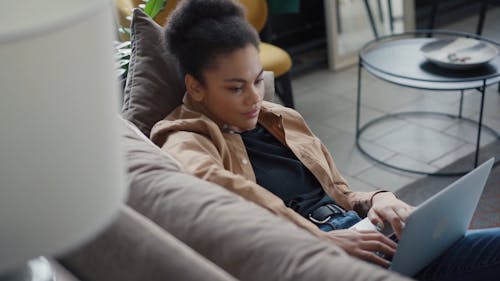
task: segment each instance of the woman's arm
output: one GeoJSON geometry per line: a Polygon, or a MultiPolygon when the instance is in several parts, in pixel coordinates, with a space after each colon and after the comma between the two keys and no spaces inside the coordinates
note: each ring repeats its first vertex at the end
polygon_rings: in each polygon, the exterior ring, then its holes
{"type": "Polygon", "coordinates": [[[356,192],[351,190],[346,180],[342,176],[338,170],[330,153],[324,144],[321,145],[323,154],[329,166],[335,185],[346,197],[350,208],[358,213],[362,217],[366,216],[371,207],[371,199],[378,191],[368,192],[356,192]]]}
{"type": "Polygon", "coordinates": [[[343,193],[347,196],[349,203],[352,209],[362,216],[367,216],[373,224],[382,229],[384,228],[384,222],[388,222],[395,232],[398,238],[400,237],[405,221],[414,208],[411,206],[400,200],[391,192],[383,190],[378,190],[370,192],[357,192],[351,191],[347,183],[342,177],[336,167],[331,156],[326,147],[322,145],[323,152],[329,164],[336,186],[341,189],[343,193]]]}

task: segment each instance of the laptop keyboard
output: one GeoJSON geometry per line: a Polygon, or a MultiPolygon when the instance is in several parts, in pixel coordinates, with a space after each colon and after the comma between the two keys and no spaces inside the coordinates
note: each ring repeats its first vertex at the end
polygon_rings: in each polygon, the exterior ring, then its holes
{"type": "Polygon", "coordinates": [[[395,233],[393,233],[387,237],[389,238],[396,243],[400,242],[399,241],[395,233]]]}
{"type": "MultiPolygon", "coordinates": [[[[376,255],[391,262],[393,257],[377,251],[378,252],[375,252],[376,255]]],[[[388,238],[397,243],[399,242],[399,241],[395,233],[391,233],[393,234],[387,235],[388,238]]]]}

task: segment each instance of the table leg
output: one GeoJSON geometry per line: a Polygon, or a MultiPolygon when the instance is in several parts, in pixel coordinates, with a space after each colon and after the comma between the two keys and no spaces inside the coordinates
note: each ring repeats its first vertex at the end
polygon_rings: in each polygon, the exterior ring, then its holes
{"type": "Polygon", "coordinates": [[[482,126],[483,113],[486,85],[486,80],[483,80],[483,85],[481,89],[480,88],[481,96],[481,100],[479,117],[478,126],[478,130],[476,146],[476,151],[475,156],[474,167],[478,166],[480,143],[481,132],[482,126]]]}
{"type": "Polygon", "coordinates": [[[372,29],[373,33],[376,39],[377,37],[378,39],[378,34],[376,24],[374,20],[372,11],[369,2],[368,4],[368,0],[364,0],[365,7],[367,12],[372,29]]]}
{"type": "Polygon", "coordinates": [[[393,0],[388,0],[387,2],[388,8],[388,12],[390,31],[392,35],[394,32],[394,18],[392,9],[392,5],[391,1],[393,0]]]}
{"type": "Polygon", "coordinates": [[[381,22],[383,23],[384,22],[384,18],[382,6],[381,0],[377,0],[377,5],[379,16],[380,23],[381,22]]]}
{"type": "Polygon", "coordinates": [[[438,0],[437,0],[433,2],[432,6],[431,13],[428,24],[427,29],[430,30],[434,29],[435,25],[436,16],[439,8],[440,1],[438,0]]]}
{"type": "Polygon", "coordinates": [[[482,35],[482,32],[486,15],[487,10],[488,6],[488,1],[482,1],[480,8],[480,11],[478,23],[476,29],[476,35],[482,35]]]}
{"type": "Polygon", "coordinates": [[[337,30],[339,34],[342,33],[342,25],[340,9],[340,0],[335,0],[335,4],[336,10],[335,8],[336,13],[337,29],[337,30]]]}
{"type": "Polygon", "coordinates": [[[461,90],[461,95],[460,99],[459,112],[458,117],[461,118],[462,118],[463,108],[463,102],[464,94],[464,90],[461,90]]]}
{"type": "Polygon", "coordinates": [[[358,64],[358,72],[357,89],[357,93],[356,112],[356,141],[358,140],[360,132],[359,133],[360,127],[360,115],[361,95],[361,76],[362,64],[360,61],[358,64]]]}

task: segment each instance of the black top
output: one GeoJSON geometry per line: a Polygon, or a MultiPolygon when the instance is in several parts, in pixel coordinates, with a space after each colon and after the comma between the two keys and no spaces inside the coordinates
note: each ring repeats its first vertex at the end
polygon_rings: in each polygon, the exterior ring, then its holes
{"type": "Polygon", "coordinates": [[[286,205],[305,217],[314,209],[327,203],[334,203],[334,200],[329,197],[324,191],[316,178],[298,159],[290,149],[281,143],[263,127],[257,123],[256,128],[241,134],[244,143],[255,174],[257,183],[282,199],[286,205]]]}

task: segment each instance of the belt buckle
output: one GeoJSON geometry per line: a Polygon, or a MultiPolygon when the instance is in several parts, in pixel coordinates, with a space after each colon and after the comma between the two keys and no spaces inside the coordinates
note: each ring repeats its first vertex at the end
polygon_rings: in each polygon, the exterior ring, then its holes
{"type": "Polygon", "coordinates": [[[334,204],[327,204],[318,208],[311,212],[308,216],[311,221],[317,224],[323,224],[327,222],[329,220],[335,215],[339,215],[345,213],[343,209],[338,206],[334,204]],[[320,214],[327,215],[322,219],[320,218],[324,217],[320,214]],[[317,218],[319,215],[319,219],[317,218]]]}
{"type": "Polygon", "coordinates": [[[318,220],[313,217],[311,213],[309,213],[309,219],[315,223],[319,224],[323,224],[327,222],[327,221],[331,219],[331,215],[322,220],[318,220]]]}

